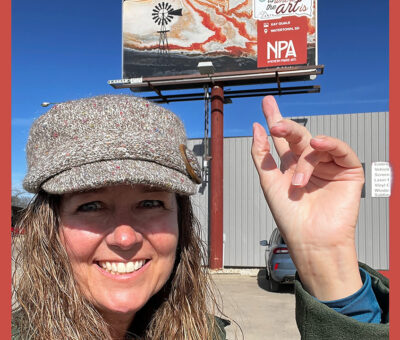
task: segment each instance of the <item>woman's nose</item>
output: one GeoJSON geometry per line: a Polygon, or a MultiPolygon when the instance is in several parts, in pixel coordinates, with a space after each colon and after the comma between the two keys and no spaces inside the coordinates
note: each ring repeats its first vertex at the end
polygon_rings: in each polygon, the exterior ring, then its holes
{"type": "Polygon", "coordinates": [[[108,245],[117,247],[123,250],[128,250],[135,246],[135,245],[140,244],[143,240],[143,235],[135,229],[135,227],[128,224],[118,224],[106,237],[106,241],[108,245]]]}

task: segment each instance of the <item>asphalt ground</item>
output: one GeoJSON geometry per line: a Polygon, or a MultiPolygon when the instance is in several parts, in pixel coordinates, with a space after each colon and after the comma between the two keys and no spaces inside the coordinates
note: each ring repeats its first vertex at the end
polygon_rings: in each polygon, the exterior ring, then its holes
{"type": "Polygon", "coordinates": [[[267,282],[265,278],[265,270],[259,270],[255,273],[246,275],[226,273],[212,274],[213,279],[221,295],[223,303],[222,307],[224,314],[235,321],[238,325],[232,324],[226,327],[227,335],[228,340],[240,339],[251,340],[279,340],[293,340],[300,339],[300,335],[295,322],[295,303],[294,288],[293,284],[283,285],[277,293],[267,291],[267,282]]]}

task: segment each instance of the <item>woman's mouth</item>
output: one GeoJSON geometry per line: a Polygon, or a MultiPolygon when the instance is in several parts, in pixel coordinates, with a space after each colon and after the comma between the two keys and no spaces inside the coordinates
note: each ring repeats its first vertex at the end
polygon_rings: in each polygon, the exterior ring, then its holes
{"type": "Polygon", "coordinates": [[[146,263],[148,261],[144,260],[140,260],[136,261],[124,262],[120,262],[98,261],[97,263],[98,265],[109,273],[116,275],[128,274],[136,271],[143,267],[146,263]]]}

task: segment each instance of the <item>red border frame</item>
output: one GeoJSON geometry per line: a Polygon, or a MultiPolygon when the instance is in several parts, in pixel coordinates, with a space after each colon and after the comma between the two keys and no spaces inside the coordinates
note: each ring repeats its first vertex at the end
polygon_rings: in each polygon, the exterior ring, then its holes
{"type": "Polygon", "coordinates": [[[1,130],[0,138],[3,146],[1,150],[2,164],[7,164],[1,168],[1,190],[0,201],[2,224],[2,237],[0,237],[0,249],[2,260],[2,275],[0,291],[0,300],[3,306],[1,309],[2,314],[0,318],[1,322],[0,326],[2,338],[6,339],[8,335],[11,339],[11,312],[10,308],[11,300],[11,249],[10,245],[11,241],[11,230],[10,226],[11,218],[11,130],[11,33],[11,0],[5,0],[1,2],[0,40],[4,48],[1,58],[1,72],[3,80],[3,85],[1,91],[2,114],[0,119],[1,123],[1,130]]]}
{"type": "Polygon", "coordinates": [[[390,216],[390,250],[389,273],[391,291],[390,292],[390,313],[391,317],[390,324],[390,340],[400,339],[400,325],[395,322],[396,312],[398,308],[399,298],[399,265],[398,256],[400,251],[397,242],[400,236],[400,232],[399,228],[400,222],[400,216],[399,212],[400,204],[400,194],[398,180],[398,176],[400,173],[400,154],[397,148],[397,143],[399,143],[399,138],[398,127],[400,123],[399,114],[399,97],[397,92],[398,84],[397,77],[399,74],[399,63],[400,57],[399,48],[396,42],[396,35],[395,31],[399,26],[397,15],[399,12],[399,2],[395,0],[390,0],[389,7],[389,39],[390,43],[389,50],[389,99],[389,157],[393,172],[393,181],[392,194],[389,202],[390,216]]]}
{"type": "MultiPolygon", "coordinates": [[[[392,193],[390,200],[390,270],[386,273],[390,279],[391,290],[390,297],[390,312],[391,316],[390,331],[390,340],[400,339],[400,326],[395,321],[396,310],[399,299],[399,268],[400,264],[397,258],[400,251],[396,241],[400,238],[400,215],[399,211],[400,203],[400,194],[396,176],[400,170],[400,153],[396,149],[396,142],[399,142],[399,134],[396,127],[400,125],[399,114],[400,110],[399,97],[396,91],[398,84],[396,77],[399,73],[400,66],[399,62],[400,58],[399,48],[395,41],[395,28],[399,26],[397,18],[400,6],[396,0],[390,0],[389,22],[390,28],[390,60],[389,64],[390,70],[390,101],[389,105],[390,117],[390,160],[394,174],[392,193]]],[[[1,302],[11,301],[11,265],[10,261],[11,255],[10,243],[11,235],[9,226],[11,218],[10,208],[11,186],[11,111],[11,87],[7,85],[11,83],[11,0],[3,0],[1,6],[0,37],[6,50],[1,55],[1,73],[3,79],[8,79],[9,83],[2,87],[1,99],[3,114],[1,115],[2,131],[1,138],[3,143],[2,152],[3,164],[7,164],[8,158],[8,166],[2,167],[1,174],[2,193],[0,206],[3,223],[3,228],[0,247],[3,267],[0,294],[1,302]]],[[[11,316],[9,304],[4,302],[1,311],[0,326],[2,338],[11,338],[11,316]]]]}

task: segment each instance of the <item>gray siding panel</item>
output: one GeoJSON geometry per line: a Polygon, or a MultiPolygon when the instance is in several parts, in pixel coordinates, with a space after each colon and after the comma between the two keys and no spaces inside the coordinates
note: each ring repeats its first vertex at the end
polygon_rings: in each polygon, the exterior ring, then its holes
{"type": "MultiPolygon", "coordinates": [[[[389,198],[371,198],[371,163],[377,161],[388,161],[389,153],[389,112],[312,116],[307,116],[307,127],[313,135],[323,134],[332,136],[343,140],[351,146],[365,165],[366,182],[365,187],[365,198],[361,199],[360,210],[356,233],[356,246],[359,259],[377,269],[388,269],[389,259],[389,198]]],[[[224,266],[245,267],[261,267],[265,265],[264,248],[258,245],[260,240],[268,239],[276,225],[266,203],[259,185],[258,175],[253,165],[250,153],[252,137],[224,138],[224,266]]],[[[206,243],[208,239],[208,183],[202,192],[194,196],[195,213],[202,225],[202,238],[206,243]]],[[[190,140],[189,144],[192,148],[197,144],[201,144],[203,140],[190,140]]],[[[275,150],[271,154],[278,160],[275,150]]],[[[269,142],[273,144],[272,140],[269,136],[269,142]]]]}
{"type": "Polygon", "coordinates": [[[247,137],[243,138],[226,138],[224,141],[224,226],[225,242],[224,265],[229,266],[253,267],[264,262],[264,250],[259,245],[259,241],[265,238],[265,211],[267,207],[261,191],[259,187],[258,176],[253,166],[250,153],[251,147],[251,138],[247,137]]]}
{"type": "MultiPolygon", "coordinates": [[[[372,241],[371,239],[372,247],[372,259],[373,267],[375,268],[379,265],[380,253],[379,244],[380,237],[381,231],[379,202],[380,198],[375,198],[372,200],[372,222],[371,226],[372,232],[372,241]]],[[[379,115],[367,115],[371,117],[370,121],[371,123],[371,136],[377,136],[376,141],[370,143],[371,147],[371,162],[378,161],[379,156],[379,115]]],[[[367,139],[365,142],[367,143],[367,139]]]]}
{"type": "MultiPolygon", "coordinates": [[[[372,207],[372,200],[368,199],[365,202],[365,229],[365,244],[366,250],[366,255],[365,262],[373,264],[373,245],[372,220],[373,214],[372,207]]],[[[359,123],[365,130],[359,133],[362,139],[362,144],[359,146],[364,148],[365,152],[364,156],[364,160],[366,164],[371,164],[372,160],[371,147],[371,142],[368,138],[371,134],[371,115],[365,115],[365,117],[359,117],[359,123]]],[[[366,197],[371,197],[371,186],[367,184],[366,189],[366,197]]],[[[366,165],[367,178],[371,178],[371,168],[366,165]]]]}
{"type": "MultiPolygon", "coordinates": [[[[365,260],[366,253],[365,240],[364,235],[365,237],[365,201],[366,200],[362,199],[360,205],[360,210],[358,222],[358,228],[356,229],[357,235],[356,242],[356,246],[358,250],[358,254],[359,258],[365,260]]],[[[351,141],[350,145],[357,154],[361,161],[364,162],[365,157],[365,153],[363,148],[359,149],[357,145],[363,145],[364,142],[359,140],[360,137],[358,125],[358,115],[351,115],[351,141]]],[[[367,166],[365,163],[365,171],[367,166]]],[[[368,190],[365,187],[365,192],[368,190]]],[[[366,197],[367,197],[367,193],[365,193],[366,197]]]]}
{"type": "MultiPolygon", "coordinates": [[[[192,196],[191,199],[194,213],[200,225],[200,235],[206,247],[208,246],[208,234],[209,218],[208,209],[209,187],[206,183],[199,186],[199,190],[198,194],[192,196]]],[[[202,164],[202,159],[201,155],[203,151],[203,140],[199,139],[190,139],[187,144],[188,148],[192,150],[194,149],[195,153],[200,164],[202,164]]]]}

